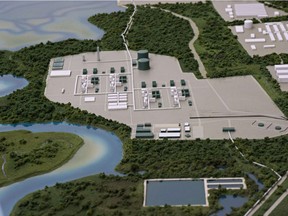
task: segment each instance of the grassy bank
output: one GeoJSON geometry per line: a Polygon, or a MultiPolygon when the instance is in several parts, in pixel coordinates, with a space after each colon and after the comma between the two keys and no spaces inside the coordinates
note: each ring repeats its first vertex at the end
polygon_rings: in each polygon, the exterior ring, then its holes
{"type": "Polygon", "coordinates": [[[83,140],[77,135],[66,133],[56,133],[52,132],[46,133],[33,133],[29,131],[20,130],[22,131],[0,132],[0,153],[6,160],[5,169],[6,177],[2,171],[0,177],[0,186],[7,185],[26,178],[51,171],[61,166],[71,158],[83,144],[83,140]]]}
{"type": "Polygon", "coordinates": [[[273,216],[286,216],[288,211],[288,205],[287,207],[288,200],[288,196],[286,196],[276,208],[272,211],[270,215],[273,216]]]}
{"type": "MultiPolygon", "coordinates": [[[[256,216],[260,216],[264,215],[264,214],[276,201],[284,192],[286,190],[288,190],[288,179],[286,179],[281,186],[277,188],[277,189],[270,198],[266,201],[265,202],[261,207],[254,215],[256,216]]],[[[278,208],[277,208],[278,210],[274,209],[277,211],[275,213],[274,211],[270,214],[272,215],[272,213],[275,215],[281,215],[280,212],[285,213],[286,213],[287,216],[287,203],[286,201],[286,205],[285,203],[282,209],[282,205],[278,208]],[[286,212],[284,211],[283,211],[286,207],[286,212]]],[[[282,204],[285,200],[285,199],[280,203],[282,204]]],[[[286,199],[287,200],[287,196],[286,199]]]]}

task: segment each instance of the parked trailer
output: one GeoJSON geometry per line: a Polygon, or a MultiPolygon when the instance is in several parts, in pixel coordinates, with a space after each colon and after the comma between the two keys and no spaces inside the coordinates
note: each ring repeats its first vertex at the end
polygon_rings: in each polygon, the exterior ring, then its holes
{"type": "Polygon", "coordinates": [[[159,133],[159,138],[180,138],[181,134],[182,133],[176,133],[178,132],[174,133],[159,133]]]}
{"type": "Polygon", "coordinates": [[[169,133],[170,132],[181,132],[181,128],[167,128],[167,132],[169,133]]]}
{"type": "Polygon", "coordinates": [[[184,128],[185,132],[190,132],[191,130],[190,126],[185,126],[184,128]]]}
{"type": "Polygon", "coordinates": [[[279,64],[281,65],[276,65],[274,66],[275,70],[284,69],[288,69],[288,64],[279,64]]]}
{"type": "Polygon", "coordinates": [[[279,83],[280,82],[287,83],[288,81],[288,75],[279,75],[278,78],[279,83]]]}
{"type": "Polygon", "coordinates": [[[276,74],[277,76],[282,75],[288,75],[288,69],[284,69],[282,70],[276,70],[276,74]]]}
{"type": "Polygon", "coordinates": [[[258,38],[256,39],[245,39],[245,42],[248,43],[255,43],[260,42],[264,42],[267,40],[264,38],[258,38]]]}

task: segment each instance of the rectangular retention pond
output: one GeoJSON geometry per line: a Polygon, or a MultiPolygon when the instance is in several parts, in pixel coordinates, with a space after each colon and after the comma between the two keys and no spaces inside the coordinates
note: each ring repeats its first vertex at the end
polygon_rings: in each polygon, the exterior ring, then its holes
{"type": "Polygon", "coordinates": [[[194,206],[208,206],[207,195],[205,188],[205,183],[203,179],[152,179],[150,180],[145,180],[144,185],[144,201],[143,206],[162,206],[166,205],[177,206],[189,205],[194,206]]]}

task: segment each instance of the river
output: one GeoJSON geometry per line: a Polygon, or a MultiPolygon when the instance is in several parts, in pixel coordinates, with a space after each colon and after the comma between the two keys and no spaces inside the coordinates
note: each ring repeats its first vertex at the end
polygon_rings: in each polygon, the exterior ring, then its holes
{"type": "Polygon", "coordinates": [[[122,157],[122,144],[120,139],[112,133],[99,129],[91,127],[75,125],[66,123],[49,123],[45,124],[29,124],[7,125],[0,125],[0,131],[22,130],[23,129],[35,132],[68,132],[76,134],[84,139],[85,143],[71,160],[61,167],[47,174],[42,175],[29,178],[23,181],[4,187],[0,188],[0,216],[8,216],[16,202],[26,195],[36,190],[43,189],[46,185],[51,186],[58,182],[65,182],[91,175],[103,172],[107,174],[117,174],[114,170],[115,166],[119,163],[122,157]]]}
{"type": "Polygon", "coordinates": [[[6,49],[11,50],[17,50],[23,47],[33,45],[42,42],[52,41],[52,42],[64,40],[69,38],[84,39],[99,39],[103,36],[104,31],[89,23],[87,19],[91,16],[98,13],[108,13],[126,9],[117,6],[117,0],[111,1],[47,1],[0,1],[0,50],[6,49]]]}
{"type": "Polygon", "coordinates": [[[0,97],[2,97],[8,95],[14,91],[18,89],[21,89],[28,85],[28,81],[26,79],[13,76],[14,75],[2,75],[4,76],[0,76],[0,97]]]}

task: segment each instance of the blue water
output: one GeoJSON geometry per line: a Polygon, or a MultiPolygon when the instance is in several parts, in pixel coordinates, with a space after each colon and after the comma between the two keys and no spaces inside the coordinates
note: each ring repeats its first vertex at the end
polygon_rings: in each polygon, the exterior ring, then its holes
{"type": "Polygon", "coordinates": [[[237,208],[243,206],[248,200],[248,198],[239,196],[234,197],[233,195],[227,195],[220,197],[219,201],[221,206],[223,206],[223,209],[220,210],[211,216],[225,216],[230,213],[232,212],[232,207],[237,208]]]}
{"type": "Polygon", "coordinates": [[[28,85],[28,81],[26,79],[13,76],[14,75],[3,75],[5,76],[0,76],[0,97],[2,97],[8,95],[14,91],[18,89],[21,89],[28,85]]]}
{"type": "Polygon", "coordinates": [[[10,185],[6,187],[0,188],[0,216],[7,216],[10,212],[17,201],[26,195],[37,190],[42,189],[46,186],[51,186],[58,182],[65,182],[102,172],[109,174],[117,174],[114,170],[115,166],[119,163],[122,157],[122,144],[119,138],[111,133],[103,130],[90,127],[69,124],[67,123],[48,123],[46,124],[41,124],[9,125],[0,125],[0,131],[20,130],[21,129],[29,130],[35,132],[47,132],[51,131],[58,132],[67,132],[74,133],[96,146],[100,153],[95,152],[95,157],[91,156],[89,150],[86,152],[88,159],[88,161],[85,155],[78,157],[76,162],[69,166],[70,161],[62,167],[50,173],[30,178],[20,182],[10,185]]]}
{"type": "Polygon", "coordinates": [[[218,189],[220,185],[221,188],[233,188],[237,189],[243,187],[243,184],[223,184],[219,185],[208,185],[207,187],[210,189],[218,189]]]}
{"type": "Polygon", "coordinates": [[[151,181],[147,182],[146,197],[146,206],[159,206],[167,204],[168,205],[206,205],[206,194],[204,186],[204,180],[178,180],[180,181],[174,180],[163,180],[161,181],[151,181]]]}
{"type": "Polygon", "coordinates": [[[257,179],[255,175],[251,173],[249,173],[247,174],[249,178],[253,180],[257,185],[258,186],[258,190],[262,190],[265,186],[264,185],[261,181],[257,179]]]}
{"type": "Polygon", "coordinates": [[[91,16],[98,13],[108,13],[125,9],[117,6],[117,1],[101,1],[98,0],[94,1],[13,1],[0,1],[0,50],[6,49],[13,50],[17,50],[23,47],[43,42],[52,41],[54,42],[64,40],[69,38],[84,39],[99,39],[103,36],[104,31],[89,23],[87,19],[91,16]]]}

